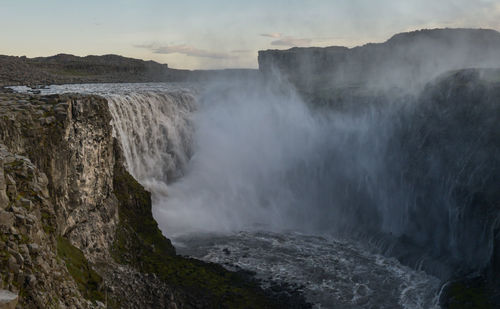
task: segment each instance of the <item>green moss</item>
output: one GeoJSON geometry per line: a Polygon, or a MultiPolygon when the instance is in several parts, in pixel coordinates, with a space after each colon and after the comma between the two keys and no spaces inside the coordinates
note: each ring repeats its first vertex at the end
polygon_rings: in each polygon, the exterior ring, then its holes
{"type": "Polygon", "coordinates": [[[156,223],[152,215],[151,208],[151,197],[149,192],[145,191],[141,185],[127,172],[123,170],[115,174],[114,185],[114,192],[119,201],[121,206],[130,206],[128,207],[119,207],[120,220],[123,226],[134,232],[141,239],[141,243],[149,247],[155,247],[154,251],[164,254],[175,254],[175,250],[170,241],[163,236],[156,223]]]}
{"type": "Polygon", "coordinates": [[[82,251],[81,251],[70,243],[66,238],[59,236],[57,239],[57,255],[64,261],[69,272],[77,284],[78,287],[84,297],[95,302],[97,300],[102,301],[105,299],[101,290],[102,278],[91,268],[82,251]]]}
{"type": "Polygon", "coordinates": [[[27,235],[23,234],[20,234],[20,238],[19,243],[22,244],[26,244],[30,243],[30,239],[27,235]]]}
{"type": "Polygon", "coordinates": [[[24,193],[22,192],[18,192],[17,196],[15,197],[15,201],[19,201],[20,199],[24,197],[24,193]]]}
{"type": "Polygon", "coordinates": [[[55,228],[53,223],[53,219],[51,215],[47,212],[42,210],[41,213],[42,221],[42,225],[43,229],[46,234],[54,234],[56,229],[55,228]]]}
{"type": "Polygon", "coordinates": [[[119,208],[120,223],[116,233],[115,240],[112,250],[112,255],[117,262],[131,265],[143,272],[156,274],[174,288],[175,293],[195,303],[194,307],[215,308],[274,308],[279,306],[273,303],[255,283],[237,273],[227,271],[219,265],[200,261],[193,259],[177,256],[174,249],[169,240],[162,235],[151,213],[151,195],[122,167],[118,159],[114,171],[114,192],[120,203],[119,208]]]}

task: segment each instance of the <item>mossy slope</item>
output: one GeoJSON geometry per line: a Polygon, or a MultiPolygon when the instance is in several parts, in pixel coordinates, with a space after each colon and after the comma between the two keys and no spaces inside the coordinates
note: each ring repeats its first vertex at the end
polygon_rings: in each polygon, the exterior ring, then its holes
{"type": "Polygon", "coordinates": [[[155,274],[172,286],[175,294],[185,308],[283,308],[283,304],[279,304],[258,287],[257,283],[240,274],[228,271],[219,265],[204,262],[176,255],[175,250],[168,239],[163,236],[152,216],[150,195],[124,168],[122,163],[121,154],[117,154],[117,158],[114,170],[114,192],[119,201],[119,212],[120,222],[117,232],[112,254],[117,262],[131,265],[142,272],[155,274]]]}
{"type": "Polygon", "coordinates": [[[83,296],[88,299],[94,301],[99,301],[103,302],[105,298],[101,290],[102,278],[92,269],[84,255],[83,252],[74,246],[64,237],[58,236],[57,239],[57,253],[58,257],[64,260],[69,273],[71,274],[83,296]]]}

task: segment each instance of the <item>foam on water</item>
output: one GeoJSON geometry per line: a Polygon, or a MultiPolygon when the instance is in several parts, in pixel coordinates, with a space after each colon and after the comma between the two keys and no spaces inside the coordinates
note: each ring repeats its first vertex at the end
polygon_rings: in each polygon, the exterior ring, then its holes
{"type": "Polygon", "coordinates": [[[338,240],[295,233],[277,233],[261,232],[257,233],[241,232],[230,236],[196,237],[183,237],[175,240],[179,253],[193,255],[204,260],[221,264],[230,269],[242,269],[255,272],[258,278],[262,279],[264,287],[274,283],[285,282],[296,286],[316,308],[438,308],[438,296],[440,281],[422,271],[416,271],[400,264],[397,260],[368,252],[362,245],[354,241],[338,240]]]}

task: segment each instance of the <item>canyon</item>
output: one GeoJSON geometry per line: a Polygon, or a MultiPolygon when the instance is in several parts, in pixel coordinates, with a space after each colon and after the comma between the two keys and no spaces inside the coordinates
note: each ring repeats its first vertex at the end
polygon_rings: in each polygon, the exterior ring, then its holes
{"type": "Polygon", "coordinates": [[[278,280],[282,276],[293,281],[297,278],[279,272],[270,283],[261,280],[259,268],[273,272],[274,255],[264,264],[244,264],[260,247],[268,243],[275,243],[262,256],[289,252],[329,248],[321,253],[331,259],[311,268],[322,281],[329,276],[320,268],[340,269],[340,261],[353,257],[382,273],[388,270],[411,277],[409,281],[396,276],[385,288],[395,290],[385,299],[369,292],[377,286],[349,272],[347,281],[356,283],[353,291],[339,291],[339,305],[350,309],[396,301],[395,307],[492,308],[500,302],[498,275],[500,271],[500,178],[500,57],[500,33],[491,30],[439,29],[398,34],[386,42],[358,47],[297,48],[259,52],[259,70],[181,71],[160,64],[115,56],[78,57],[65,55],[43,58],[0,57],[0,86],[27,85],[31,88],[2,88],[0,98],[0,289],[15,293],[3,296],[11,307],[33,308],[309,308],[316,304],[331,305],[332,300],[300,280],[297,287],[278,280]],[[224,239],[182,238],[191,233],[239,233],[224,239]],[[363,251],[338,241],[347,235],[352,241],[378,244],[363,251]],[[190,81],[189,86],[170,87],[171,81],[190,81]],[[428,290],[408,289],[415,279],[428,290]],[[334,251],[345,252],[346,256],[335,256],[334,251]],[[192,253],[203,247],[206,253],[192,253]],[[282,245],[283,252],[271,250],[282,245]]]}

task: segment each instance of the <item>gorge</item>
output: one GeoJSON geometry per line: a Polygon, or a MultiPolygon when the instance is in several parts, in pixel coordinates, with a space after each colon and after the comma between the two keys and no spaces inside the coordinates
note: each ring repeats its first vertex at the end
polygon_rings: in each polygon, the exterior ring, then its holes
{"type": "Polygon", "coordinates": [[[261,75],[249,74],[239,78],[216,77],[204,82],[172,83],[55,85],[37,90],[40,94],[22,93],[31,89],[18,87],[16,93],[2,93],[0,190],[2,239],[3,288],[18,291],[21,305],[32,308],[49,304],[80,307],[251,308],[305,308],[433,308],[458,306],[465,303],[488,308],[498,304],[498,278],[500,258],[499,171],[500,59],[498,55],[500,35],[493,30],[428,30],[398,35],[385,43],[349,49],[337,48],[260,52],[259,57],[261,75]],[[259,281],[247,277],[246,271],[253,272],[259,281]],[[182,257],[175,252],[200,259],[182,257]]]}

